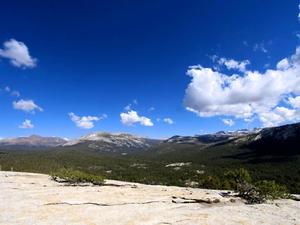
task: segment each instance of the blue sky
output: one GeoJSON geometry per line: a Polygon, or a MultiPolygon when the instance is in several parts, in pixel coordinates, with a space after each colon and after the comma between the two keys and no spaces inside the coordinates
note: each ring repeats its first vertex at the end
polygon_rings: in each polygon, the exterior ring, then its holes
{"type": "Polygon", "coordinates": [[[39,1],[6,1],[1,3],[0,28],[0,137],[22,136],[32,134],[73,138],[94,131],[128,132],[145,136],[164,138],[176,134],[187,135],[227,130],[277,125],[300,121],[300,89],[299,67],[300,51],[299,2],[295,0],[287,1],[230,0],[225,2],[220,0],[208,1],[74,1],[39,1]]]}

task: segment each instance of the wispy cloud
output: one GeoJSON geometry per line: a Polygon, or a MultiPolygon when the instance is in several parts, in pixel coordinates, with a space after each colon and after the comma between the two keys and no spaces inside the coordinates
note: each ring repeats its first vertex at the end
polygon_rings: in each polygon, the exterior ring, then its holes
{"type": "Polygon", "coordinates": [[[151,107],[147,110],[150,112],[155,111],[155,107],[151,107]]]}
{"type": "Polygon", "coordinates": [[[132,100],[132,102],[126,105],[124,108],[125,111],[129,111],[132,110],[132,106],[134,105],[138,105],[138,103],[137,99],[133,99],[135,100],[132,100]]]}
{"type": "Polygon", "coordinates": [[[266,48],[264,43],[256,43],[255,45],[254,43],[253,50],[256,51],[260,51],[264,53],[267,53],[268,51],[266,48]]]}
{"type": "Polygon", "coordinates": [[[129,104],[125,106],[124,109],[126,111],[130,111],[131,109],[131,104],[129,104]]]}
{"type": "Polygon", "coordinates": [[[9,86],[7,86],[3,89],[7,92],[10,92],[11,90],[9,86]]]}
{"type": "Polygon", "coordinates": [[[247,41],[245,40],[242,42],[244,46],[245,45],[247,47],[249,47],[249,45],[247,41]]]}
{"type": "Polygon", "coordinates": [[[252,48],[253,51],[258,52],[268,53],[268,50],[266,46],[271,45],[272,43],[272,41],[264,42],[264,41],[259,43],[255,43],[253,44],[252,42],[252,44],[245,40],[242,42],[244,46],[252,48]]]}
{"type": "Polygon", "coordinates": [[[5,86],[2,90],[1,88],[0,91],[3,90],[8,93],[12,96],[16,97],[20,97],[21,96],[20,92],[16,90],[12,90],[9,86],[5,86]]]}
{"type": "Polygon", "coordinates": [[[34,127],[34,126],[31,121],[31,120],[26,119],[24,122],[23,121],[21,125],[19,125],[19,128],[24,129],[30,129],[34,127]]]}
{"type": "MultiPolygon", "coordinates": [[[[300,12],[298,14],[298,21],[300,21],[300,12]]],[[[300,2],[298,5],[298,10],[300,11],[300,2]]]]}
{"type": "Polygon", "coordinates": [[[14,92],[13,90],[10,94],[11,96],[20,97],[21,96],[19,91],[14,90],[14,92]]]}
{"type": "Polygon", "coordinates": [[[231,119],[222,119],[222,121],[225,125],[230,126],[230,127],[234,125],[236,123],[231,119]]]}
{"type": "Polygon", "coordinates": [[[171,125],[175,123],[174,122],[171,118],[165,118],[162,120],[166,123],[171,125]]]}
{"type": "Polygon", "coordinates": [[[246,66],[250,64],[250,61],[248,60],[238,61],[233,59],[221,58],[218,60],[218,64],[220,65],[224,65],[228,70],[237,70],[243,72],[247,71],[246,70],[246,66]]]}

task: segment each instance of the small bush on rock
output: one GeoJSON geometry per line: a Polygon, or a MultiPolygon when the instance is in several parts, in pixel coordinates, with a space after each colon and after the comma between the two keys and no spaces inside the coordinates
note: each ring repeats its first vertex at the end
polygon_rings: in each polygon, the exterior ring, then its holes
{"type": "Polygon", "coordinates": [[[261,197],[260,191],[257,187],[252,184],[247,182],[243,182],[243,183],[238,184],[238,188],[235,190],[238,192],[238,196],[239,196],[247,201],[248,204],[260,204],[266,201],[265,200],[262,195],[261,197]]]}
{"type": "Polygon", "coordinates": [[[290,196],[286,187],[286,186],[275,183],[275,181],[270,181],[264,180],[256,183],[255,185],[258,189],[260,194],[263,198],[267,200],[271,200],[281,198],[289,198],[290,196]]]}
{"type": "Polygon", "coordinates": [[[282,198],[289,198],[290,196],[286,187],[282,185],[276,184],[275,181],[269,181],[265,180],[257,182],[253,185],[251,177],[248,171],[244,169],[239,169],[237,170],[229,171],[224,174],[227,179],[227,181],[234,190],[238,192],[238,196],[246,200],[248,204],[258,204],[266,202],[268,200],[272,200],[282,198]]]}
{"type": "Polygon", "coordinates": [[[221,185],[220,179],[218,177],[214,176],[205,176],[205,177],[199,180],[199,182],[198,186],[204,188],[215,189],[219,189],[221,185]]]}
{"type": "Polygon", "coordinates": [[[95,185],[100,185],[104,183],[104,178],[101,176],[90,174],[78,170],[70,169],[60,169],[60,170],[56,172],[51,174],[52,179],[59,182],[66,182],[71,184],[86,183],[91,183],[95,185]]]}
{"type": "Polygon", "coordinates": [[[241,168],[239,169],[226,171],[224,175],[227,180],[227,181],[232,188],[236,190],[238,189],[241,184],[250,183],[251,183],[252,179],[249,173],[246,169],[241,168]]]}

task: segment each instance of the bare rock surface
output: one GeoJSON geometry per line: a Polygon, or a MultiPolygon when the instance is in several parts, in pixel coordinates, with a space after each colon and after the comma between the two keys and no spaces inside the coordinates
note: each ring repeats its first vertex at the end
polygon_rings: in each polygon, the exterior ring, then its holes
{"type": "Polygon", "coordinates": [[[184,225],[189,224],[194,225],[199,224],[207,225],[238,224],[251,225],[258,224],[287,225],[291,224],[300,225],[300,202],[292,200],[278,200],[268,204],[252,205],[247,205],[240,199],[227,194],[221,191],[152,185],[146,185],[126,182],[107,180],[104,186],[83,185],[79,186],[68,186],[52,181],[48,175],[28,173],[10,172],[0,172],[0,224],[20,224],[24,225],[43,224],[54,224],[58,225],[73,224],[134,225],[164,225],[171,224],[184,225]]]}

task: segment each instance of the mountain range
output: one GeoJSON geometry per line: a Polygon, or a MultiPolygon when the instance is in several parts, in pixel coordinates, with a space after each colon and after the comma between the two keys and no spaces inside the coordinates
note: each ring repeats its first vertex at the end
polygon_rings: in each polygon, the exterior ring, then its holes
{"type": "Polygon", "coordinates": [[[152,147],[156,147],[163,144],[176,145],[196,145],[200,147],[205,147],[218,144],[230,142],[237,143],[243,143],[253,147],[268,144],[276,143],[276,145],[285,144],[299,144],[300,136],[300,123],[261,129],[248,130],[228,131],[230,132],[221,131],[211,134],[206,134],[191,136],[182,136],[176,135],[164,140],[154,139],[136,136],[131,134],[123,133],[94,132],[73,140],[67,141],[66,139],[58,137],[44,137],[36,135],[25,137],[8,138],[0,140],[0,147],[13,147],[17,148],[36,147],[46,147],[50,148],[55,147],[78,147],[90,149],[101,152],[122,153],[126,153],[151,150],[152,147]]]}

